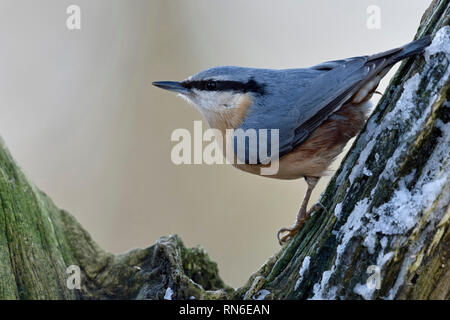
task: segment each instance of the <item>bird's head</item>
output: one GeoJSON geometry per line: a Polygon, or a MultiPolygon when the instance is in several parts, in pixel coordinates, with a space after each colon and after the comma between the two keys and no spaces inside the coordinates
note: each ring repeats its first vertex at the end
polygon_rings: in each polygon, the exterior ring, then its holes
{"type": "Polygon", "coordinates": [[[209,68],[180,82],[170,81],[163,81],[153,82],[153,85],[163,89],[175,92],[183,97],[193,104],[208,118],[213,114],[232,112],[235,108],[240,108],[243,100],[255,102],[255,100],[263,98],[266,92],[263,74],[268,71],[261,69],[246,68],[227,66],[209,68]]]}

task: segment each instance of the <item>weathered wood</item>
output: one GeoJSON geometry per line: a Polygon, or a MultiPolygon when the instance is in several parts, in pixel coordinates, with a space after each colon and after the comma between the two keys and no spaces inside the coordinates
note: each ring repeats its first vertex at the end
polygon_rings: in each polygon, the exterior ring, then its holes
{"type": "Polygon", "coordinates": [[[70,214],[57,208],[50,199],[30,182],[13,160],[4,145],[0,143],[0,299],[205,299],[362,299],[450,299],[450,214],[449,153],[450,147],[449,78],[450,62],[449,41],[449,0],[435,0],[424,14],[416,38],[429,34],[437,34],[431,47],[421,56],[407,60],[401,66],[364,129],[357,139],[321,198],[321,203],[328,209],[316,212],[301,231],[248,280],[247,284],[236,290],[227,287],[219,277],[217,267],[201,248],[186,249],[177,236],[165,237],[149,248],[134,250],[121,255],[114,255],[101,249],[70,214]],[[68,276],[66,270],[72,264],[81,269],[81,290],[69,289],[66,283],[68,276]],[[369,275],[366,270],[380,270],[380,289],[366,286],[369,275]]]}
{"type": "Polygon", "coordinates": [[[132,299],[136,298],[159,299],[171,297],[175,299],[188,299],[192,297],[199,299],[215,299],[224,297],[231,289],[225,286],[218,275],[217,265],[209,259],[205,252],[200,248],[186,249],[178,236],[163,237],[154,245],[145,249],[137,249],[121,255],[113,255],[101,249],[71,215],[57,208],[48,197],[34,186],[17,166],[2,143],[0,147],[0,299],[132,299]],[[69,274],[65,272],[70,265],[79,266],[81,273],[81,290],[69,289],[67,285],[69,274]]]}
{"type": "Polygon", "coordinates": [[[266,299],[448,299],[450,295],[450,237],[449,232],[450,216],[449,207],[450,193],[449,158],[450,144],[449,103],[450,37],[449,16],[450,10],[449,1],[434,1],[424,15],[416,37],[438,33],[432,45],[423,56],[408,60],[402,64],[368,122],[349,152],[319,201],[328,209],[328,214],[321,210],[316,212],[300,233],[253,275],[247,284],[234,294],[238,298],[254,296],[259,290],[265,290],[266,299]],[[379,270],[381,285],[379,289],[368,287],[366,283],[373,270],[379,270]],[[435,47],[439,42],[444,53],[435,47]]]}

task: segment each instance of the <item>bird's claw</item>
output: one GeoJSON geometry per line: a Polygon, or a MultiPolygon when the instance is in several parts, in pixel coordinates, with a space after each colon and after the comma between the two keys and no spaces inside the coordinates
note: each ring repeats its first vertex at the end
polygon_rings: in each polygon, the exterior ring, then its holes
{"type": "Polygon", "coordinates": [[[277,234],[277,238],[280,245],[280,246],[282,245],[290,238],[294,235],[293,232],[293,230],[289,230],[288,228],[281,228],[278,232],[277,234]],[[287,234],[282,237],[281,236],[282,232],[283,234],[284,232],[288,232],[288,234],[287,234]]]}
{"type": "Polygon", "coordinates": [[[306,219],[302,219],[302,220],[297,221],[295,225],[293,227],[289,228],[281,228],[277,233],[277,237],[280,245],[282,245],[288,240],[292,238],[301,228],[303,224],[306,219]],[[286,232],[287,234],[281,237],[282,234],[286,232]]]}
{"type": "Polygon", "coordinates": [[[312,212],[321,208],[322,209],[327,213],[329,213],[327,209],[324,205],[319,202],[317,202],[310,210],[306,213],[304,218],[297,220],[294,226],[290,228],[281,228],[277,233],[277,238],[279,242],[280,245],[283,245],[286,241],[290,239],[301,229],[303,225],[309,218],[312,212]],[[287,234],[281,237],[281,235],[286,232],[287,234]]]}

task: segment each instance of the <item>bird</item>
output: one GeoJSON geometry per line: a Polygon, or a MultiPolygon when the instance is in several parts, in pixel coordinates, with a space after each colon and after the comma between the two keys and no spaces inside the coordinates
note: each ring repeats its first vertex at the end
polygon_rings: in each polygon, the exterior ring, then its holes
{"type": "MultiPolygon", "coordinates": [[[[371,112],[370,100],[381,80],[397,62],[421,53],[431,42],[430,36],[426,36],[400,47],[380,53],[325,62],[308,68],[270,69],[230,66],[213,67],[195,74],[182,81],[157,81],[152,83],[154,86],[177,93],[197,108],[203,116],[211,128],[216,129],[225,136],[227,130],[275,130],[278,134],[278,149],[275,153],[276,158],[269,155],[270,161],[277,161],[278,171],[266,177],[281,179],[294,179],[305,178],[307,190],[299,209],[293,226],[280,229],[276,235],[281,246],[294,236],[302,227],[313,211],[323,206],[320,202],[307,209],[311,194],[321,177],[327,175],[329,166],[342,151],[347,142],[362,129],[371,112]]],[[[233,161],[233,166],[248,173],[261,175],[261,169],[269,164],[259,159],[249,161],[250,148],[247,140],[243,157],[236,154],[236,146],[233,150],[234,160],[238,157],[241,161],[233,161]]],[[[256,149],[262,148],[258,143],[256,149]]]]}

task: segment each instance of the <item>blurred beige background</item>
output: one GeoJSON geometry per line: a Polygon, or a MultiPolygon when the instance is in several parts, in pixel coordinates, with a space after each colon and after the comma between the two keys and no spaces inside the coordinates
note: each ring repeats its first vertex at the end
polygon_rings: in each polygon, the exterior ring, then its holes
{"type": "MultiPolygon", "coordinates": [[[[176,96],[150,86],[154,80],[179,80],[208,67],[219,65],[233,65],[275,68],[306,67],[323,61],[377,52],[401,45],[411,40],[430,0],[364,1],[359,0],[335,1],[235,1],[99,0],[92,1],[38,0],[1,0],[0,5],[0,134],[28,176],[61,207],[73,213],[100,245],[115,253],[152,244],[162,235],[178,233],[189,247],[200,243],[219,265],[222,277],[230,285],[239,286],[277,250],[276,230],[293,223],[305,189],[305,181],[278,181],[249,175],[228,166],[188,165],[176,166],[170,161],[171,133],[176,128],[193,128],[193,121],[201,119],[201,115],[176,96]],[[66,9],[71,3],[81,6],[82,28],[78,32],[66,29],[66,9]],[[381,10],[381,30],[369,30],[366,26],[368,5],[378,5],[381,10]]],[[[316,200],[329,178],[322,180],[314,195],[316,200]]],[[[388,82],[389,75],[381,85],[382,90],[388,82]]]]}

